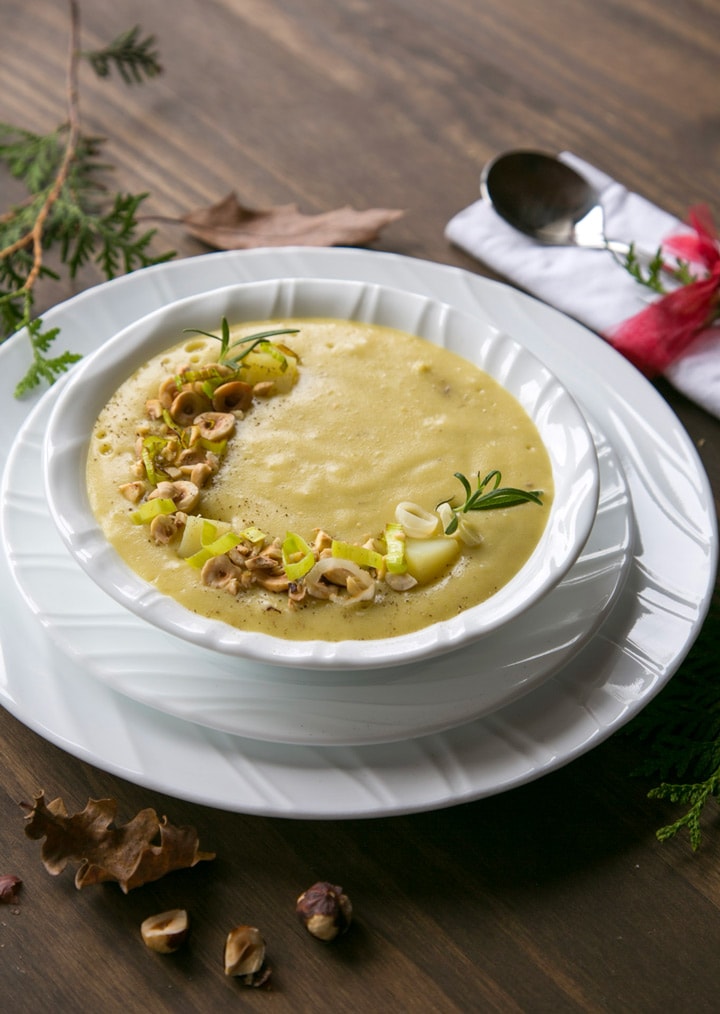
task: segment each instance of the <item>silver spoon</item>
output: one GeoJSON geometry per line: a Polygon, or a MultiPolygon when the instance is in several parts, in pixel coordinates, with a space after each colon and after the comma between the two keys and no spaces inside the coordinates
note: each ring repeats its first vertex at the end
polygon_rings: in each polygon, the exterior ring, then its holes
{"type": "Polygon", "coordinates": [[[630,253],[631,245],[621,241],[607,239],[604,233],[604,214],[597,191],[586,179],[556,157],[536,151],[519,150],[497,156],[483,168],[480,183],[481,194],[505,221],[519,231],[544,244],[608,250],[617,257],[624,258],[630,253]]]}

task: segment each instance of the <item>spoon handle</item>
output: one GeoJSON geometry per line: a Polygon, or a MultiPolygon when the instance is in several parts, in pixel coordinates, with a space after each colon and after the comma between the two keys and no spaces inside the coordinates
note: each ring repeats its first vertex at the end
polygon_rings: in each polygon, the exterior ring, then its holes
{"type": "Polygon", "coordinates": [[[607,239],[605,242],[605,248],[618,257],[625,258],[629,255],[632,248],[636,254],[640,254],[640,251],[634,245],[618,240],[607,239]]]}
{"type": "Polygon", "coordinates": [[[648,264],[657,256],[657,249],[651,249],[639,245],[635,243],[631,244],[620,240],[606,240],[605,247],[616,259],[624,263],[631,251],[638,260],[648,264]]]}

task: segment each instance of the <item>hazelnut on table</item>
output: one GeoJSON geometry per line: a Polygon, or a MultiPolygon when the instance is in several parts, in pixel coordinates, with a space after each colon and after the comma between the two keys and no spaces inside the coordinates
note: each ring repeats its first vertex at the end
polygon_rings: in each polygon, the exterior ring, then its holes
{"type": "Polygon", "coordinates": [[[328,882],[317,882],[298,897],[296,904],[296,913],[308,932],[317,938],[329,942],[347,931],[352,919],[352,905],[347,895],[343,893],[342,887],[328,882]]]}

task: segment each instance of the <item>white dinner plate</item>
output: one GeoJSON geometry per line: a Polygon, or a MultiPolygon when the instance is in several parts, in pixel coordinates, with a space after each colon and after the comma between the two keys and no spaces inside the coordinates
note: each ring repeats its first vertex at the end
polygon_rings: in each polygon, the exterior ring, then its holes
{"type": "MultiPolygon", "coordinates": [[[[716,521],[708,481],[691,441],[672,411],[649,383],[596,336],[559,313],[514,290],[465,271],[400,256],[356,250],[312,250],[299,248],[216,254],[154,267],[92,289],[45,314],[45,324],[63,328],[59,343],[85,353],[132,320],[173,298],[230,283],[282,276],[334,277],[377,281],[435,296],[489,320],[528,346],[556,372],[612,444],[628,482],[638,534],[623,591],[604,624],[582,651],[533,691],[493,714],[447,731],[391,743],[356,746],[281,745],[220,732],[148,708],[93,677],[80,660],[60,652],[16,590],[3,561],[0,631],[5,667],[0,679],[0,701],[19,719],[72,754],[149,788],[229,810],[289,817],[359,817],[431,809],[490,795],[541,776],[593,747],[638,712],[673,675],[697,635],[708,608],[716,568],[716,521]]],[[[11,390],[30,358],[22,335],[0,348],[0,385],[4,398],[1,447],[9,448],[33,401],[13,402],[11,390]]]]}
{"type": "Polygon", "coordinates": [[[524,614],[465,648],[400,667],[346,670],[291,669],[228,656],[185,642],[139,617],[105,594],[71,556],[48,512],[42,481],[43,433],[62,385],[56,385],[37,405],[17,435],[4,472],[1,495],[2,543],[19,590],[54,642],[93,675],[128,696],[173,715],[233,734],[285,743],[351,745],[391,741],[439,731],[487,714],[527,693],[579,651],[602,622],[617,597],[629,569],[633,530],[627,485],[611,445],[597,433],[595,439],[601,479],[600,500],[593,528],[580,558],[560,585],[524,614]]]}

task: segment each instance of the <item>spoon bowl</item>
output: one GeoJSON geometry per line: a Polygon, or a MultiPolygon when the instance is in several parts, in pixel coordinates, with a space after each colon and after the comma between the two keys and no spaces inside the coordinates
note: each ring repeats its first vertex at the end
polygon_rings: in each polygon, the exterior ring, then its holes
{"type": "Polygon", "coordinates": [[[584,177],[554,156],[532,150],[519,150],[499,155],[483,168],[480,183],[481,194],[505,221],[519,231],[539,242],[550,245],[573,246],[608,250],[617,256],[624,257],[630,252],[630,244],[605,237],[603,210],[598,192],[584,177]]]}

